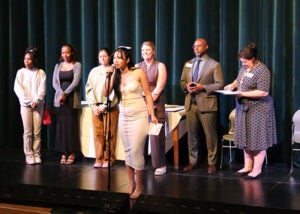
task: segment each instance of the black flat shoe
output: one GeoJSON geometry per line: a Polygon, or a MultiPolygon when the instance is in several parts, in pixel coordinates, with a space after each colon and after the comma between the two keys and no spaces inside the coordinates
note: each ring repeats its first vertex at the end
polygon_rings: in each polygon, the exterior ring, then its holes
{"type": "Polygon", "coordinates": [[[244,179],[247,180],[254,180],[260,177],[261,175],[261,173],[255,176],[251,176],[247,175],[244,179]]]}
{"type": "Polygon", "coordinates": [[[243,177],[243,176],[247,176],[251,171],[246,171],[248,172],[236,172],[236,175],[243,177]]]}

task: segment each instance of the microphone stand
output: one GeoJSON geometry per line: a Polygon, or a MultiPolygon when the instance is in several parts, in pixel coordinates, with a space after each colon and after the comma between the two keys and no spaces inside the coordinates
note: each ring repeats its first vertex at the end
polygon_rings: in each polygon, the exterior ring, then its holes
{"type": "Polygon", "coordinates": [[[107,114],[105,120],[104,137],[104,144],[105,146],[107,141],[108,145],[108,148],[105,149],[108,149],[108,191],[110,191],[110,184],[111,180],[110,165],[111,150],[110,146],[111,136],[111,121],[110,117],[111,107],[111,101],[109,97],[109,91],[111,79],[111,74],[112,73],[108,74],[106,78],[107,78],[108,85],[107,90],[107,99],[106,103],[107,107],[107,114]],[[107,137],[106,135],[107,132],[107,137]]]}

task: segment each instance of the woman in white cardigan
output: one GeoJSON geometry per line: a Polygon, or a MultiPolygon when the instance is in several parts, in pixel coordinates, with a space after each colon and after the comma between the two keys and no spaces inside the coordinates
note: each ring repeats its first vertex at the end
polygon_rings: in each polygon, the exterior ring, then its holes
{"type": "Polygon", "coordinates": [[[38,164],[42,162],[41,157],[41,136],[42,122],[44,107],[44,98],[46,91],[46,75],[44,70],[36,68],[36,54],[37,50],[34,46],[26,49],[24,57],[24,67],[18,70],[15,80],[14,86],[14,90],[19,99],[20,105],[20,109],[24,131],[23,136],[23,146],[25,158],[27,164],[38,164]]]}

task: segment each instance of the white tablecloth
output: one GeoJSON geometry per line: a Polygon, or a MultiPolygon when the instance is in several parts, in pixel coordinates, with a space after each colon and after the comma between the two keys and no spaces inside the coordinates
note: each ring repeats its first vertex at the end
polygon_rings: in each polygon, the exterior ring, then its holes
{"type": "MultiPolygon", "coordinates": [[[[179,133],[179,139],[186,133],[187,129],[186,130],[185,111],[183,106],[173,105],[166,105],[166,122],[165,126],[166,134],[166,152],[170,150],[173,146],[173,131],[178,125],[179,133]]],[[[95,158],[94,144],[93,139],[93,130],[92,123],[91,108],[83,102],[81,111],[80,116],[80,133],[81,151],[85,157],[95,158]]],[[[124,154],[124,150],[119,134],[116,147],[116,160],[124,160],[125,156],[124,154]]]]}

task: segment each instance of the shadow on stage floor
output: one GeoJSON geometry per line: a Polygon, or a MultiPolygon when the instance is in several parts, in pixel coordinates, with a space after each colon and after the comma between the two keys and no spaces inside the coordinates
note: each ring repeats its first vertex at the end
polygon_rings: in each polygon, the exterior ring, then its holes
{"type": "Polygon", "coordinates": [[[142,195],[136,200],[130,200],[127,193],[128,187],[128,179],[123,161],[117,161],[110,170],[101,168],[97,169],[93,168],[94,159],[83,158],[76,161],[74,165],[60,165],[58,154],[49,151],[43,152],[43,163],[38,165],[25,165],[24,156],[21,149],[0,149],[0,202],[4,203],[46,207],[50,207],[53,213],[187,213],[280,213],[293,213],[300,212],[300,169],[296,169],[290,177],[288,167],[280,165],[269,165],[263,169],[263,173],[257,180],[246,180],[242,177],[236,175],[235,171],[242,165],[234,163],[211,175],[207,174],[205,165],[200,165],[196,170],[186,173],[182,172],[183,164],[178,170],[174,170],[172,164],[167,165],[167,173],[162,176],[154,176],[154,172],[150,165],[150,161],[146,164],[144,180],[145,188],[142,195]],[[110,173],[110,183],[108,178],[110,173]]]}

